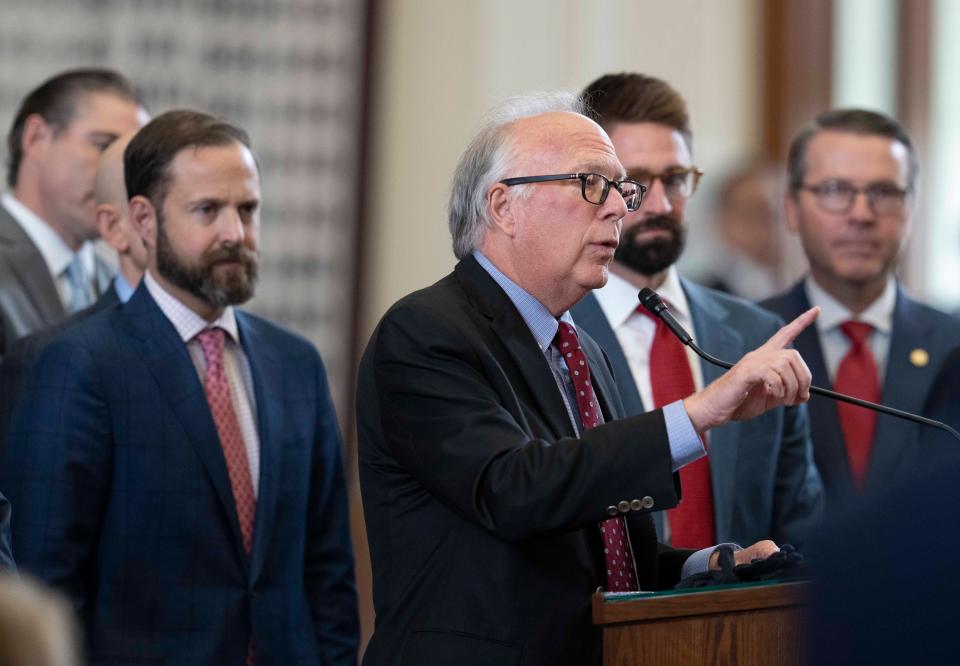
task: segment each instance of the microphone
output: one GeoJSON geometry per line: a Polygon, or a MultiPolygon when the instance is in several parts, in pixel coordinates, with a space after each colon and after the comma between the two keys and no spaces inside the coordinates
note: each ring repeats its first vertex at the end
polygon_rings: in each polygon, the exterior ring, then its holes
{"type": "MultiPolygon", "coordinates": [[[[691,348],[696,354],[710,363],[726,369],[732,368],[733,364],[715,357],[701,349],[670,313],[666,305],[655,291],[645,287],[637,294],[641,305],[664,323],[683,343],[691,348]]],[[[960,442],[960,433],[947,424],[915,414],[826,389],[811,385],[810,393],[819,395],[903,419],[944,430],[960,442]]]]}

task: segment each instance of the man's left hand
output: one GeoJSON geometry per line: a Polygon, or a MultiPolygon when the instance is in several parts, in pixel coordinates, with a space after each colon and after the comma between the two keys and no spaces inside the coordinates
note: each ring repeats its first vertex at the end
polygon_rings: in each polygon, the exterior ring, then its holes
{"type": "MultiPolygon", "coordinates": [[[[757,560],[762,560],[779,551],[779,549],[775,542],[768,540],[762,540],[748,547],[735,552],[734,555],[734,561],[735,565],[748,564],[757,560]]],[[[709,561],[709,570],[719,570],[719,551],[715,550],[710,556],[709,561]]]]}

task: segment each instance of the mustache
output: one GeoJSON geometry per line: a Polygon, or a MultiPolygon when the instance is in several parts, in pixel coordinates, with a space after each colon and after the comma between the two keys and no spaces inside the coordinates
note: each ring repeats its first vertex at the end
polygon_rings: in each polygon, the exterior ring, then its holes
{"type": "Polygon", "coordinates": [[[680,227],[679,222],[673,217],[669,215],[657,215],[643,220],[630,227],[623,235],[628,238],[633,238],[646,231],[660,230],[675,231],[680,227]]]}
{"type": "Polygon", "coordinates": [[[257,253],[241,245],[229,245],[222,246],[208,253],[206,261],[208,265],[224,262],[237,262],[245,264],[255,263],[257,259],[257,253]]]}

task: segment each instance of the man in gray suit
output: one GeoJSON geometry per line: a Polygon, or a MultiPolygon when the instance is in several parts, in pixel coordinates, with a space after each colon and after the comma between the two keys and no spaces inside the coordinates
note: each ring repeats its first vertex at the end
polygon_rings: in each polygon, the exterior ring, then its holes
{"type": "MultiPolygon", "coordinates": [[[[626,216],[608,282],[571,309],[577,325],[589,332],[607,353],[614,368],[619,391],[628,415],[644,412],[699,389],[715,380],[724,371],[697,358],[662,326],[637,308],[637,291],[645,286],[657,290],[701,347],[734,363],[772,334],[783,322],[746,301],[703,287],[680,277],[675,266],[685,242],[684,209],[702,173],[692,162],[692,135],[685,100],[664,81],[638,74],[606,75],[588,86],[584,93],[630,176],[648,188],[639,210],[626,216]]],[[[802,546],[818,522],[822,511],[822,485],[813,461],[806,406],[774,409],[749,422],[727,424],[711,431],[705,441],[711,455],[680,470],[684,498],[678,508],[656,515],[661,536],[677,546],[698,548],[709,542],[728,541],[751,543],[766,538],[802,546]]]]}
{"type": "Polygon", "coordinates": [[[109,283],[111,270],[96,257],[92,243],[97,237],[93,196],[94,176],[101,153],[118,137],[145,124],[148,116],[130,82],[115,72],[98,68],[67,71],[51,78],[29,94],[20,105],[8,136],[8,191],[0,200],[0,358],[15,340],[31,332],[58,323],[67,316],[92,304],[109,283]]]}
{"type": "Polygon", "coordinates": [[[67,328],[99,311],[129,300],[142,277],[147,265],[147,250],[129,218],[129,209],[124,182],[123,154],[126,147],[136,133],[130,131],[110,145],[100,159],[95,180],[96,222],[100,237],[117,252],[118,270],[111,284],[90,307],[81,310],[59,323],[34,332],[15,341],[8,349],[0,364],[0,460],[4,451],[10,422],[18,399],[30,370],[44,348],[67,328]]]}

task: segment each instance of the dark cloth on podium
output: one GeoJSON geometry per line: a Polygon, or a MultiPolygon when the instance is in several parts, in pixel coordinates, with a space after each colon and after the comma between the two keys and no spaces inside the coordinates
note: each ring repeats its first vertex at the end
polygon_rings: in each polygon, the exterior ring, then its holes
{"type": "Polygon", "coordinates": [[[623,502],[641,589],[662,589],[674,586],[689,552],[659,546],[648,508],[630,509],[631,500],[649,495],[654,510],[676,505],[677,496],[665,423],[661,410],[617,421],[623,412],[606,358],[588,334],[579,336],[605,423],[577,436],[549,363],[512,301],[471,255],[438,283],[404,298],[390,309],[375,331],[361,361],[357,394],[360,480],[372,561],[377,624],[364,658],[364,664],[578,666],[601,663],[600,633],[591,622],[590,597],[607,583],[597,525],[623,502]]]}
{"type": "Polygon", "coordinates": [[[703,572],[689,576],[678,583],[677,589],[697,588],[731,584],[777,580],[790,580],[805,577],[808,573],[803,564],[803,556],[790,544],[781,545],[780,550],[764,559],[760,559],[747,563],[736,565],[734,557],[734,548],[729,544],[722,544],[717,548],[719,569],[703,572]]]}

